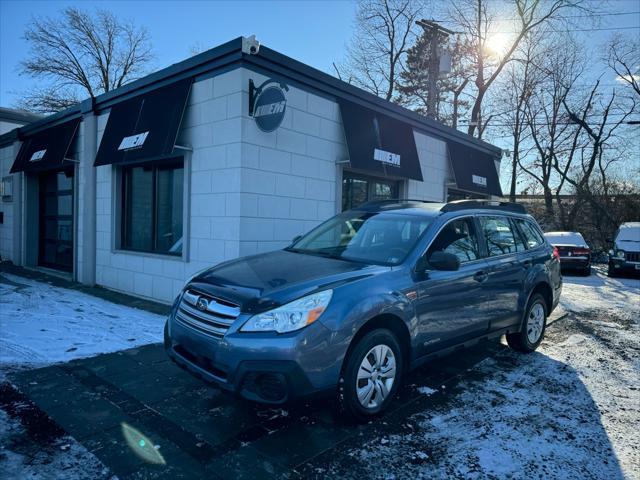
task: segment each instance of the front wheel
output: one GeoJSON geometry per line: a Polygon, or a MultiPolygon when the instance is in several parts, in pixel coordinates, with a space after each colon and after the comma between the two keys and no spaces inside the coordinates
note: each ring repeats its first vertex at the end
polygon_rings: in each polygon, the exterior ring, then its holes
{"type": "Polygon", "coordinates": [[[338,399],[341,411],[349,418],[361,421],[366,421],[384,411],[392,401],[401,383],[404,364],[401,348],[395,336],[391,331],[384,329],[377,329],[366,334],[357,344],[347,358],[340,381],[338,399]]]}
{"type": "Polygon", "coordinates": [[[529,300],[526,310],[521,331],[512,333],[506,335],[506,339],[509,346],[515,350],[527,353],[535,351],[541,342],[543,338],[546,327],[547,311],[546,303],[542,294],[536,293],[529,300]]]}

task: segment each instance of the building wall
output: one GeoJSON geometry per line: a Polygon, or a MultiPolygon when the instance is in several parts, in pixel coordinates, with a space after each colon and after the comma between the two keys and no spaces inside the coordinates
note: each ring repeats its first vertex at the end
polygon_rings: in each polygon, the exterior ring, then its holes
{"type": "Polygon", "coordinates": [[[337,162],[348,157],[338,104],[333,101],[290,85],[286,93],[287,103],[283,124],[274,132],[264,133],[258,128],[253,118],[248,116],[248,85],[251,78],[257,86],[262,84],[268,77],[248,70],[242,70],[241,80],[243,107],[240,212],[240,236],[239,255],[245,255],[278,249],[288,245],[294,237],[308,231],[336,213],[337,162]]]}
{"type": "Polygon", "coordinates": [[[412,199],[436,201],[446,201],[446,183],[453,180],[453,175],[451,171],[446,142],[427,135],[420,132],[414,131],[414,136],[423,176],[423,182],[412,180],[408,181],[407,197],[412,199]]]}
{"type": "MultiPolygon", "coordinates": [[[[184,235],[186,240],[182,258],[117,250],[117,168],[109,165],[96,168],[95,280],[97,284],[112,289],[164,302],[171,302],[188,278],[196,272],[226,260],[285,247],[297,235],[305,233],[340,210],[341,194],[342,162],[348,155],[338,103],[331,99],[290,85],[286,94],[288,107],[282,124],[275,132],[263,133],[248,114],[248,87],[250,78],[258,86],[268,78],[248,69],[240,68],[194,82],[176,144],[192,148],[185,153],[185,212],[184,235]]],[[[404,181],[403,193],[411,198],[442,201],[446,194],[445,184],[451,176],[445,142],[415,131],[415,140],[425,182],[404,181]]],[[[100,143],[110,113],[105,112],[97,116],[97,126],[95,131],[82,122],[71,156],[81,160],[76,169],[76,278],[83,281],[86,228],[83,223],[88,172],[93,168],[94,152],[84,152],[84,135],[96,135],[96,146],[100,143]]],[[[5,225],[0,228],[0,254],[10,255],[11,222],[5,212],[5,225]]],[[[13,146],[0,150],[1,169],[8,172],[14,157],[13,146]]]]}
{"type": "MultiPolygon", "coordinates": [[[[14,232],[13,228],[14,222],[14,205],[21,200],[17,196],[17,179],[20,175],[14,175],[12,200],[9,202],[0,197],[0,209],[4,217],[3,222],[0,226],[0,260],[10,260],[17,264],[17,259],[14,258],[14,253],[13,238],[14,232]]],[[[14,145],[10,145],[0,149],[0,182],[4,176],[8,176],[13,163],[15,154],[14,145]]]]}
{"type": "Polygon", "coordinates": [[[25,123],[21,123],[10,121],[4,120],[0,120],[0,135],[1,135],[10,131],[23,125],[25,123]]]}

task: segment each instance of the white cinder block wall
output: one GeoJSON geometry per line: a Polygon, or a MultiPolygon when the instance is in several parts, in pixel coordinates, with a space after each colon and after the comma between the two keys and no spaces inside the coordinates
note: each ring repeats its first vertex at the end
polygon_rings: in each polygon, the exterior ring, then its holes
{"type": "MultiPolygon", "coordinates": [[[[4,215],[4,219],[2,224],[0,224],[0,259],[5,260],[10,260],[15,263],[19,263],[17,258],[14,258],[13,243],[14,205],[22,199],[16,198],[16,183],[21,176],[17,173],[14,177],[13,189],[14,189],[12,201],[6,203],[0,196],[0,210],[4,215]]],[[[3,177],[10,175],[8,174],[13,164],[15,152],[13,143],[12,144],[0,149],[0,182],[3,177]]]]}
{"type": "Polygon", "coordinates": [[[347,158],[347,153],[338,104],[321,96],[310,93],[290,85],[286,93],[287,105],[283,122],[275,132],[265,133],[258,128],[253,118],[248,116],[248,85],[251,78],[256,85],[261,85],[268,77],[242,68],[242,140],[240,214],[240,255],[247,255],[281,248],[289,244],[294,237],[307,231],[336,213],[337,161],[347,158]]]}
{"type": "Polygon", "coordinates": [[[446,201],[446,189],[445,184],[454,177],[451,171],[446,142],[427,135],[420,132],[414,131],[414,135],[417,151],[421,166],[423,178],[423,182],[412,180],[408,180],[408,193],[407,197],[412,199],[436,201],[446,201]]]}

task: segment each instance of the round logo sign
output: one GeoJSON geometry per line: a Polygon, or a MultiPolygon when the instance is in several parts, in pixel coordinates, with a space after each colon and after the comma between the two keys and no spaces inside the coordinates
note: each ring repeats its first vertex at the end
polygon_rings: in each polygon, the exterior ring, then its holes
{"type": "Polygon", "coordinates": [[[276,86],[270,86],[262,91],[255,100],[253,115],[257,125],[263,132],[271,132],[277,129],[282,122],[285,114],[286,106],[286,99],[283,90],[276,86]]]}

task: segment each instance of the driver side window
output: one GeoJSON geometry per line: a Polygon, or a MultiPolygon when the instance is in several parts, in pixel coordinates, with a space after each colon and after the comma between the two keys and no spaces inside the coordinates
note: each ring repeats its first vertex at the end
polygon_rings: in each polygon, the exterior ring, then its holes
{"type": "Polygon", "coordinates": [[[478,259],[480,256],[478,245],[478,240],[472,218],[463,218],[448,223],[440,232],[431,245],[427,253],[427,260],[435,251],[441,251],[455,255],[462,263],[478,259]]]}

